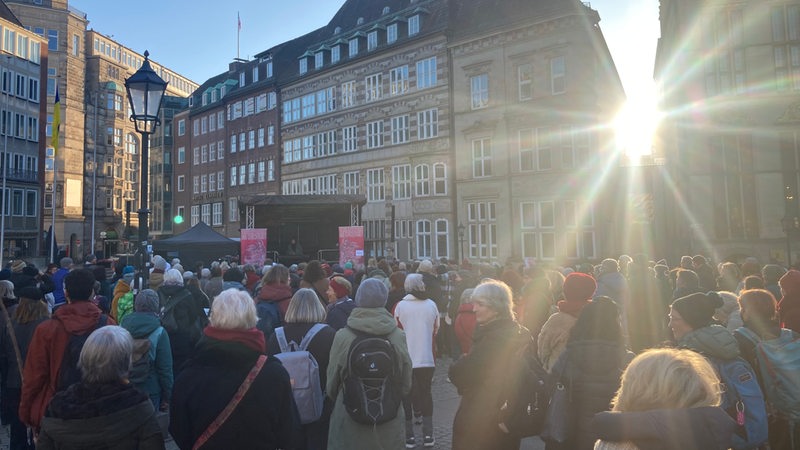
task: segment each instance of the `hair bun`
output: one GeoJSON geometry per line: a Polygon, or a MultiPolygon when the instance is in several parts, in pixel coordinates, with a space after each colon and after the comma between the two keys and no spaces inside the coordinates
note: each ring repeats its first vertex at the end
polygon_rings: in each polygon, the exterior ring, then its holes
{"type": "Polygon", "coordinates": [[[716,309],[724,306],[724,301],[720,295],[715,291],[709,291],[706,295],[707,300],[709,305],[716,309]]]}

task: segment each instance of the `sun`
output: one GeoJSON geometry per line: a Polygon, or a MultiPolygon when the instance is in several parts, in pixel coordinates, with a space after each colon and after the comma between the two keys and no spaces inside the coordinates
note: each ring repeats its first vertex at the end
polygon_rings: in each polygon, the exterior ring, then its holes
{"type": "Polygon", "coordinates": [[[624,153],[628,158],[635,160],[652,153],[653,139],[655,133],[661,119],[661,115],[657,108],[656,95],[638,94],[630,97],[615,118],[614,127],[619,151],[624,153]]]}

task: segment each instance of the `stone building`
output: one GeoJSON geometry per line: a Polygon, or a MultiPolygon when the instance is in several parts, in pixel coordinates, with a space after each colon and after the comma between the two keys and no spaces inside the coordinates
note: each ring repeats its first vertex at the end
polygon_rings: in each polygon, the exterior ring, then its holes
{"type": "Polygon", "coordinates": [[[5,5],[0,4],[0,144],[3,150],[0,160],[0,177],[2,181],[0,203],[3,230],[2,253],[0,260],[4,263],[13,258],[36,256],[41,249],[43,231],[41,204],[44,191],[45,148],[46,144],[43,122],[46,115],[47,41],[40,35],[26,29],[13,13],[5,5]]]}
{"type": "Polygon", "coordinates": [[[787,263],[790,249],[792,263],[798,260],[797,238],[800,227],[798,200],[800,168],[800,23],[800,1],[715,1],[661,0],[661,33],[655,67],[655,76],[664,93],[662,108],[666,115],[659,139],[659,150],[666,159],[666,175],[663,181],[670,189],[668,213],[661,218],[666,230],[662,237],[670,244],[672,262],[681,255],[702,253],[720,259],[740,260],[747,256],[757,256],[762,263],[772,262],[787,263]]]}

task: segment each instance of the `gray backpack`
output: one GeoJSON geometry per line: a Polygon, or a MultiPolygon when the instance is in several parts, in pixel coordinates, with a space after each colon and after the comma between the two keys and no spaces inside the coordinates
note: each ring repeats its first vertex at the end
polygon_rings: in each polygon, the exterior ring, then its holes
{"type": "Polygon", "coordinates": [[[315,324],[306,334],[299,345],[295,341],[287,342],[283,327],[275,328],[275,334],[282,352],[275,355],[282,363],[290,377],[293,394],[300,416],[301,424],[308,424],[319,420],[322,414],[324,396],[320,380],[318,363],[311,353],[307,351],[307,347],[315,335],[327,325],[321,324],[315,324]]]}

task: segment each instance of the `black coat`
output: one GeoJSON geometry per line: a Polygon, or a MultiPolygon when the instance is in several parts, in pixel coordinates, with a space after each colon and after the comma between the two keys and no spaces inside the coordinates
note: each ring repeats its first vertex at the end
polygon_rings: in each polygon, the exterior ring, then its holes
{"type": "Polygon", "coordinates": [[[504,401],[507,372],[509,361],[531,338],[528,330],[509,319],[497,319],[487,324],[478,326],[473,334],[473,343],[471,351],[454,363],[449,370],[449,377],[462,397],[454,420],[452,436],[453,450],[463,450],[468,449],[483,450],[487,449],[500,450],[519,448],[519,439],[503,433],[499,428],[501,408],[504,401]]]}
{"type": "Polygon", "coordinates": [[[175,378],[187,360],[193,355],[195,347],[202,333],[202,329],[208,322],[201,305],[186,287],[174,285],[162,285],[158,290],[162,309],[172,302],[177,302],[171,313],[174,317],[178,327],[174,329],[164,326],[169,336],[173,359],[173,371],[175,378]]]}
{"type": "MultiPolygon", "coordinates": [[[[226,406],[257,361],[260,353],[240,343],[223,341],[204,336],[200,341],[196,352],[175,381],[170,410],[170,432],[178,446],[184,450],[192,448],[195,442],[226,406]]],[[[303,446],[298,414],[294,403],[288,374],[277,358],[269,358],[249,390],[227,420],[207,442],[202,449],[297,449],[303,446]]]]}

